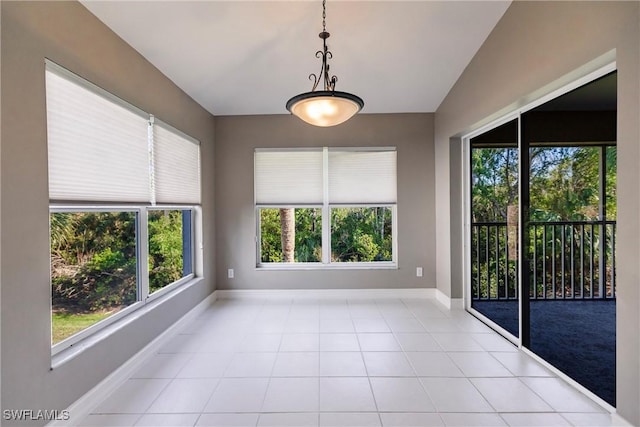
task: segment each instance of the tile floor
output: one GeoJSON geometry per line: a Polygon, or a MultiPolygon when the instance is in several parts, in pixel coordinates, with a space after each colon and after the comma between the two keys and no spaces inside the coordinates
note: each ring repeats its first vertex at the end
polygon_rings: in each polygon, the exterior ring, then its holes
{"type": "Polygon", "coordinates": [[[117,390],[79,424],[86,426],[571,426],[609,426],[612,422],[609,413],[575,390],[464,311],[448,311],[433,301],[424,299],[328,300],[295,300],[221,300],[169,341],[117,390]]]}

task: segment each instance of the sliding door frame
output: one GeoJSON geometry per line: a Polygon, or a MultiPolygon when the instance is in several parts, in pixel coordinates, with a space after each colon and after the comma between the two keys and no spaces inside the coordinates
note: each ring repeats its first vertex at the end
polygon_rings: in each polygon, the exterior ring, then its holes
{"type": "MultiPolygon", "coordinates": [[[[466,135],[462,139],[463,146],[462,150],[463,174],[463,201],[462,205],[464,209],[463,221],[464,233],[464,242],[463,246],[464,250],[463,259],[464,271],[463,275],[464,281],[464,305],[465,309],[481,320],[517,346],[521,347],[520,337],[522,330],[521,317],[522,319],[522,307],[518,303],[519,311],[518,315],[519,323],[519,331],[518,338],[492,320],[471,306],[472,298],[471,291],[472,277],[471,260],[472,262],[471,247],[471,227],[472,221],[471,217],[472,207],[471,197],[472,181],[471,158],[472,154],[471,139],[514,120],[518,120],[518,149],[520,145],[520,111],[506,115],[466,135]]],[[[521,162],[518,160],[518,200],[520,200],[520,181],[521,173],[520,166],[521,162]]],[[[518,273],[518,292],[521,293],[521,277],[519,268],[518,273]]],[[[518,253],[521,253],[520,242],[519,238],[518,253]]],[[[521,233],[519,224],[518,235],[521,233]]],[[[519,300],[522,295],[518,295],[519,300]]]]}

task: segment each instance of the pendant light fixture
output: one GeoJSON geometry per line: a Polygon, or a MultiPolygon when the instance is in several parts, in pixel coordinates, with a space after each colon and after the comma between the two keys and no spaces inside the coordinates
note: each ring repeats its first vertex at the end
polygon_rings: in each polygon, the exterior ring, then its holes
{"type": "Polygon", "coordinates": [[[337,79],[335,75],[330,77],[328,60],[332,58],[332,54],[327,47],[327,40],[331,34],[326,31],[326,0],[323,0],[323,29],[319,36],[323,41],[323,50],[316,51],[316,57],[322,59],[322,67],[319,75],[310,74],[308,78],[314,82],[311,92],[302,93],[291,98],[286,104],[287,110],[304,121],[315,126],[328,127],[337,125],[346,121],[362,109],[365,104],[361,98],[352,94],[335,90],[337,79]],[[324,84],[324,90],[316,90],[321,80],[324,84]]]}

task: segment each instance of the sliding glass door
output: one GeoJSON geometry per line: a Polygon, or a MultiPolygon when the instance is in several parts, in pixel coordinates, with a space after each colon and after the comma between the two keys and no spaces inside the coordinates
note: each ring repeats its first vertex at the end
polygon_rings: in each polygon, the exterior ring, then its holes
{"type": "Polygon", "coordinates": [[[495,329],[539,356],[609,404],[615,407],[615,325],[616,153],[616,73],[612,72],[533,108],[523,111],[511,120],[467,139],[469,170],[468,287],[468,310],[495,329]]]}
{"type": "Polygon", "coordinates": [[[611,73],[541,105],[521,115],[522,146],[527,152],[527,218],[523,218],[528,243],[525,254],[528,266],[528,337],[522,344],[614,407],[616,402],[615,389],[616,302],[615,295],[616,165],[616,73],[611,73]]]}

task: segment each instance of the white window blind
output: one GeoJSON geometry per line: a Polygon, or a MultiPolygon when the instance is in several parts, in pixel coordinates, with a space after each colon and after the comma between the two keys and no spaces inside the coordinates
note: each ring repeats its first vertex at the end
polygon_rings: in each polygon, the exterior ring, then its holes
{"type": "Polygon", "coordinates": [[[87,84],[82,84],[47,64],[46,76],[47,120],[50,200],[69,201],[149,202],[150,196],[149,156],[148,141],[148,118],[129,109],[105,95],[97,88],[90,90],[87,84]]]}
{"type": "Polygon", "coordinates": [[[319,150],[275,151],[256,151],[254,172],[255,194],[256,203],[261,205],[312,204],[323,204],[323,152],[319,150]]]}
{"type": "Polygon", "coordinates": [[[154,179],[155,201],[159,203],[171,203],[200,204],[201,197],[200,164],[200,147],[198,142],[188,138],[156,120],[153,128],[154,156],[154,179]]]}
{"type": "Polygon", "coordinates": [[[336,204],[344,203],[381,204],[392,204],[397,202],[397,163],[395,150],[375,151],[366,151],[329,149],[328,163],[329,203],[336,204]]]}

